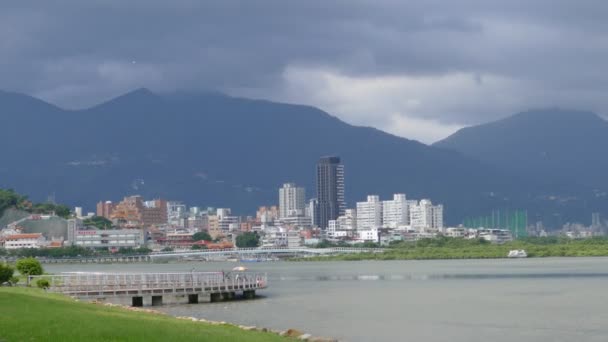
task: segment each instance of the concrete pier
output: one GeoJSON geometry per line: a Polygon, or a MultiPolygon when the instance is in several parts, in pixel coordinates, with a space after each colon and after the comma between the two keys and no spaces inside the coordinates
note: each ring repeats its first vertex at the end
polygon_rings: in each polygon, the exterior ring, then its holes
{"type": "Polygon", "coordinates": [[[203,302],[213,302],[233,300],[240,296],[245,299],[251,299],[255,297],[256,290],[267,288],[267,274],[244,272],[196,272],[174,273],[95,273],[79,272],[77,273],[65,273],[54,275],[30,276],[30,283],[35,283],[37,279],[43,278],[49,281],[50,285],[49,291],[61,293],[81,299],[135,306],[157,306],[165,304],[191,304],[203,302]]]}

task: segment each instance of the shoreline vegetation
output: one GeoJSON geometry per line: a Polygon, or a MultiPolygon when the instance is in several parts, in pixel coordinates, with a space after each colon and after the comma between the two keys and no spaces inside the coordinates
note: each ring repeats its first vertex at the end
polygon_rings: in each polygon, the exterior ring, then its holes
{"type": "Polygon", "coordinates": [[[528,257],[577,257],[608,256],[608,237],[597,237],[585,239],[572,239],[565,237],[531,237],[519,239],[502,244],[493,244],[481,239],[469,239],[445,237],[423,239],[413,242],[401,242],[392,244],[382,253],[358,253],[327,256],[320,256],[289,259],[293,261],[348,261],[371,260],[423,260],[446,259],[491,259],[506,258],[510,250],[526,250],[528,257]]]}
{"type": "MultiPolygon", "coordinates": [[[[573,239],[566,237],[550,236],[552,237],[526,237],[502,244],[494,244],[482,239],[470,239],[446,237],[427,238],[416,241],[391,243],[382,253],[358,253],[324,256],[290,258],[289,261],[321,261],[342,260],[346,261],[367,260],[421,260],[444,259],[491,259],[506,258],[510,250],[526,250],[528,257],[577,257],[608,256],[608,237],[595,237],[584,239],[573,239]]],[[[106,250],[102,251],[73,246],[59,248],[47,249],[21,249],[8,251],[0,248],[0,257],[18,258],[31,257],[38,258],[42,257],[58,259],[103,256],[115,256],[146,255],[152,252],[149,248],[122,248],[116,253],[110,253],[106,250]]],[[[345,247],[353,247],[345,243],[332,243],[324,241],[312,248],[345,247]]],[[[364,248],[379,248],[378,244],[370,242],[353,246],[364,248]]]]}
{"type": "Polygon", "coordinates": [[[224,322],[218,322],[190,317],[174,317],[152,309],[124,307],[120,305],[82,302],[60,294],[52,294],[39,289],[19,287],[0,287],[0,340],[5,341],[154,341],[234,341],[271,342],[303,340],[325,342],[337,340],[329,338],[314,337],[294,329],[279,331],[263,328],[234,325],[224,322]]]}

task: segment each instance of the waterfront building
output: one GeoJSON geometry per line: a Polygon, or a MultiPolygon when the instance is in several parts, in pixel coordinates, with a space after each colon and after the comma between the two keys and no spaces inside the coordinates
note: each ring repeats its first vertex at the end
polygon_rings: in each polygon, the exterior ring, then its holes
{"type": "Polygon", "coordinates": [[[37,249],[46,246],[46,240],[41,233],[30,233],[28,234],[22,233],[20,234],[15,234],[9,235],[2,237],[3,247],[8,250],[15,249],[21,249],[26,248],[30,249],[32,248],[37,249]]]}
{"type": "Polygon", "coordinates": [[[327,228],[329,220],[334,220],[343,215],[346,208],[345,199],[344,168],[339,157],[333,156],[328,157],[321,157],[317,165],[317,182],[316,186],[317,198],[317,210],[315,210],[315,225],[319,227],[323,230],[327,228]]]}
{"type": "Polygon", "coordinates": [[[145,245],[145,231],[141,229],[110,229],[106,230],[90,229],[77,229],[81,226],[78,224],[73,224],[68,226],[69,228],[68,232],[69,242],[73,245],[89,248],[100,248],[117,249],[122,247],[125,248],[137,248],[145,245]],[[69,231],[71,228],[74,231],[69,231]]]}
{"type": "Polygon", "coordinates": [[[167,204],[167,222],[170,224],[179,226],[183,219],[187,217],[186,212],[186,206],[182,202],[176,201],[168,201],[167,204]]]}
{"type": "Polygon", "coordinates": [[[274,227],[266,231],[262,239],[262,247],[288,247],[290,248],[301,247],[303,243],[303,240],[299,232],[278,227],[274,227]]]}
{"type": "Polygon", "coordinates": [[[357,230],[356,241],[357,242],[361,243],[366,242],[378,242],[379,240],[379,232],[378,228],[371,228],[369,229],[365,229],[357,230]]]}
{"type": "Polygon", "coordinates": [[[79,230],[84,228],[82,219],[76,218],[72,218],[74,219],[68,219],[67,222],[67,238],[69,242],[71,242],[75,241],[75,233],[79,230]]]}
{"type": "Polygon", "coordinates": [[[218,214],[218,228],[221,232],[225,233],[240,230],[240,217],[236,216],[230,216],[226,215],[220,216],[218,214]]]}
{"type": "Polygon", "coordinates": [[[433,206],[432,213],[432,228],[440,229],[444,227],[443,214],[443,205],[435,205],[437,206],[433,206]]]}
{"type": "Polygon", "coordinates": [[[293,217],[304,216],[306,203],[305,202],[305,190],[303,187],[299,187],[294,183],[285,183],[282,188],[279,189],[279,218],[293,217]]]}
{"type": "Polygon", "coordinates": [[[272,224],[279,216],[279,210],[277,206],[261,206],[263,207],[259,207],[256,213],[256,219],[262,224],[272,224]]]}
{"type": "Polygon", "coordinates": [[[367,202],[356,202],[357,209],[356,210],[356,215],[357,229],[365,230],[374,228],[378,228],[382,226],[382,221],[383,215],[382,210],[382,203],[377,195],[371,195],[367,197],[367,202]]]}
{"type": "Polygon", "coordinates": [[[448,237],[457,238],[462,238],[467,237],[468,233],[468,229],[463,227],[448,227],[450,228],[446,228],[444,232],[443,231],[444,236],[448,237]]]}
{"type": "Polygon", "coordinates": [[[304,216],[294,216],[292,217],[285,217],[278,220],[279,224],[295,227],[304,228],[308,228],[312,227],[312,222],[310,217],[304,216]]]}
{"type": "Polygon", "coordinates": [[[199,231],[206,229],[207,229],[208,225],[208,216],[206,215],[198,215],[196,216],[190,216],[186,219],[186,223],[185,227],[191,229],[193,229],[199,231]]]}
{"type": "Polygon", "coordinates": [[[353,236],[354,231],[350,230],[341,229],[340,224],[338,220],[332,220],[328,221],[328,227],[326,231],[326,234],[327,238],[337,240],[345,239],[353,236]]]}
{"type": "Polygon", "coordinates": [[[111,219],[111,215],[115,205],[110,201],[106,201],[104,202],[102,201],[97,203],[96,210],[96,215],[102,217],[104,217],[108,219],[111,219]]]}
{"type": "Polygon", "coordinates": [[[238,231],[240,228],[240,217],[231,215],[231,208],[218,208],[216,212],[217,217],[218,221],[218,230],[224,233],[232,231],[238,231]]]}
{"type": "Polygon", "coordinates": [[[337,218],[338,225],[340,230],[349,231],[353,231],[357,229],[357,211],[354,209],[346,209],[345,214],[337,218]]]}
{"type": "Polygon", "coordinates": [[[208,218],[208,232],[213,239],[217,238],[221,236],[223,236],[223,234],[219,227],[219,219],[217,215],[209,215],[208,218]]]}
{"type": "Polygon", "coordinates": [[[294,248],[301,247],[303,244],[303,239],[299,232],[291,230],[287,232],[286,241],[287,239],[287,247],[290,248],[294,248]]]}
{"type": "Polygon", "coordinates": [[[477,237],[481,238],[492,243],[499,244],[512,241],[513,239],[512,232],[507,229],[477,229],[477,237]]]}
{"type": "Polygon", "coordinates": [[[318,203],[317,199],[313,198],[314,199],[310,199],[305,211],[305,216],[309,217],[313,226],[317,226],[318,207],[318,203]]]}
{"type": "Polygon", "coordinates": [[[443,228],[443,205],[433,205],[431,200],[426,199],[422,199],[418,204],[410,206],[409,210],[410,218],[410,224],[413,228],[418,229],[439,229],[443,228]]]}
{"type": "Polygon", "coordinates": [[[114,207],[110,216],[111,220],[116,220],[123,223],[123,225],[135,227],[165,224],[167,223],[167,201],[160,199],[144,202],[140,196],[130,196],[125,198],[114,207]]]}
{"type": "Polygon", "coordinates": [[[231,214],[231,209],[229,208],[219,208],[216,210],[216,214],[220,220],[224,217],[232,215],[231,214]]]}
{"type": "Polygon", "coordinates": [[[393,194],[393,200],[382,201],[382,211],[383,209],[382,218],[383,226],[393,228],[410,224],[409,215],[409,205],[405,194],[393,194]]]}
{"type": "Polygon", "coordinates": [[[593,212],[592,215],[592,220],[591,227],[596,228],[601,227],[602,225],[599,212],[593,212]]]}
{"type": "Polygon", "coordinates": [[[387,246],[391,244],[393,242],[399,242],[404,240],[403,236],[400,232],[390,228],[383,228],[379,230],[378,237],[378,241],[381,246],[387,246]]]}
{"type": "Polygon", "coordinates": [[[242,232],[246,232],[253,231],[254,224],[255,225],[259,223],[257,222],[250,217],[248,217],[246,221],[240,223],[240,229],[238,229],[242,232]]]}

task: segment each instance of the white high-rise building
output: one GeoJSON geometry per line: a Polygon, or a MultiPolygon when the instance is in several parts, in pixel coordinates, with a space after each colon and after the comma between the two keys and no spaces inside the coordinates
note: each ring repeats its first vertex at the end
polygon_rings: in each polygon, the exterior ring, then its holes
{"type": "Polygon", "coordinates": [[[167,217],[170,224],[180,225],[180,220],[186,218],[186,205],[180,202],[176,201],[168,201],[167,204],[167,217]]]}
{"type": "Polygon", "coordinates": [[[279,218],[291,217],[304,216],[305,214],[306,201],[305,200],[305,189],[302,187],[298,187],[293,183],[285,183],[282,188],[279,189],[279,218]]]}
{"type": "Polygon", "coordinates": [[[435,205],[437,206],[433,206],[432,213],[432,228],[435,228],[440,229],[444,228],[443,219],[443,205],[435,205]]]}
{"type": "Polygon", "coordinates": [[[431,201],[427,199],[423,199],[416,205],[410,206],[410,223],[413,228],[417,229],[434,228],[436,229],[443,228],[443,206],[441,205],[434,206],[431,201]]]}
{"type": "Polygon", "coordinates": [[[383,226],[391,228],[396,228],[402,225],[409,225],[409,213],[408,202],[405,194],[394,194],[393,200],[383,201],[382,206],[383,215],[382,216],[383,226]]]}
{"type": "Polygon", "coordinates": [[[381,227],[382,225],[382,203],[377,195],[371,195],[367,197],[367,202],[357,202],[356,206],[357,228],[359,230],[363,230],[381,227]]]}
{"type": "Polygon", "coordinates": [[[219,220],[221,220],[225,217],[227,217],[231,215],[231,209],[229,208],[217,208],[216,213],[217,216],[219,220]]]}
{"type": "Polygon", "coordinates": [[[314,199],[310,199],[305,209],[305,216],[309,217],[311,220],[312,225],[314,226],[316,221],[315,215],[318,215],[317,209],[318,207],[318,202],[317,200],[313,198],[314,199]]]}

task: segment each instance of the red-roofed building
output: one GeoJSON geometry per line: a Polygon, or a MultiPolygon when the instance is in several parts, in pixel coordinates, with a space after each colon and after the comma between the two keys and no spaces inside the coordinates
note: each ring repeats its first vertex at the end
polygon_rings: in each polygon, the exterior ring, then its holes
{"type": "Polygon", "coordinates": [[[50,248],[59,248],[63,247],[63,242],[61,241],[51,241],[48,245],[47,247],[50,248]]]}
{"type": "Polygon", "coordinates": [[[46,246],[46,240],[41,233],[32,233],[28,234],[16,234],[3,237],[4,243],[4,248],[7,249],[35,248],[40,248],[46,246]]]}

